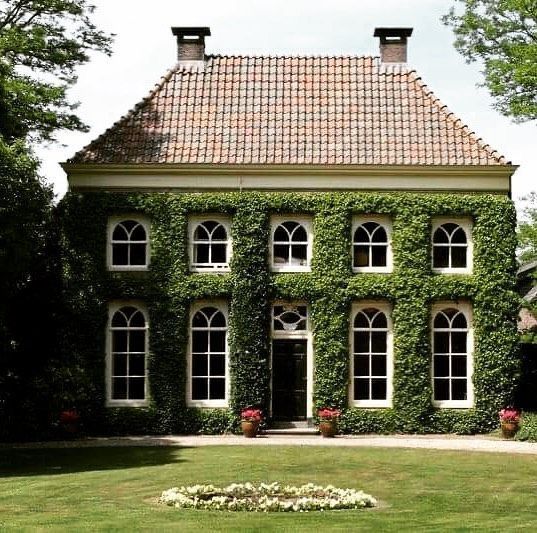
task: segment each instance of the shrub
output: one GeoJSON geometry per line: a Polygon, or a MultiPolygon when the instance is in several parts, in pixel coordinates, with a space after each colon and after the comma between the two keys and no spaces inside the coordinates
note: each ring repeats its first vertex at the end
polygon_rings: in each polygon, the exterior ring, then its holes
{"type": "Polygon", "coordinates": [[[524,441],[537,442],[537,413],[523,413],[521,426],[516,436],[516,440],[524,441]]]}

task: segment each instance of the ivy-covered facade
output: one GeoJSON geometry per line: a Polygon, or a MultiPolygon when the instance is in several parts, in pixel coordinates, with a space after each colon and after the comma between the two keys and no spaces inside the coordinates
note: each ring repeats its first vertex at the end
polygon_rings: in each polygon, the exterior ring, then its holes
{"type": "Polygon", "coordinates": [[[509,196],[509,179],[515,168],[454,120],[414,74],[400,63],[412,30],[380,29],[382,58],[254,58],[204,55],[204,40],[209,28],[176,28],[180,62],[142,103],[65,165],[71,189],[59,206],[65,306],[63,347],[72,363],[68,373],[86,429],[93,433],[217,433],[235,429],[241,408],[261,407],[269,425],[284,421],[313,421],[318,407],[341,408],[340,430],[347,433],[386,432],[479,432],[495,427],[498,409],[511,402],[518,374],[515,277],[515,212],[509,196]]]}

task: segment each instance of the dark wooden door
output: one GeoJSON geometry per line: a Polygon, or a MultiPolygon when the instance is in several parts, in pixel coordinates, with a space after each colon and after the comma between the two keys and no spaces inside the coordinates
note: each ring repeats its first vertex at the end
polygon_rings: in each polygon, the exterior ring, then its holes
{"type": "Polygon", "coordinates": [[[307,415],[306,411],[307,407],[307,340],[274,340],[272,347],[272,372],[273,376],[272,389],[272,415],[275,420],[305,420],[307,415]]]}

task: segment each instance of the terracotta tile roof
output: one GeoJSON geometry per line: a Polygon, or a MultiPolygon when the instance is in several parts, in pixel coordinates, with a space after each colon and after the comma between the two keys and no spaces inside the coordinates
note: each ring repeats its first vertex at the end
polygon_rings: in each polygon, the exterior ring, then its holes
{"type": "Polygon", "coordinates": [[[374,57],[280,57],[208,56],[203,73],[192,68],[177,67],[170,71],[147,97],[103,134],[71,159],[71,163],[271,164],[443,165],[504,165],[507,160],[478,138],[436,98],[414,71],[387,67],[374,57]]]}

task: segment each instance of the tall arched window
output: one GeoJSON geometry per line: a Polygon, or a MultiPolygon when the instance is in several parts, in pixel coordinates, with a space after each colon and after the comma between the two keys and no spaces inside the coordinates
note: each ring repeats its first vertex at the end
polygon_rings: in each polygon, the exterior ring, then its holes
{"type": "Polygon", "coordinates": [[[123,219],[121,220],[111,221],[110,229],[109,252],[109,264],[111,269],[118,270],[139,270],[147,268],[149,260],[148,247],[148,231],[146,222],[140,220],[130,219],[123,219]]]}
{"type": "Polygon", "coordinates": [[[465,229],[462,225],[452,222],[445,222],[433,228],[433,268],[445,270],[466,270],[469,266],[469,262],[468,258],[469,252],[469,248],[468,237],[465,229]]]}
{"type": "Polygon", "coordinates": [[[285,220],[278,223],[273,227],[272,242],[272,266],[273,270],[299,271],[308,270],[310,265],[311,251],[310,239],[308,233],[309,225],[306,221],[290,220],[285,220]]]}
{"type": "Polygon", "coordinates": [[[200,271],[229,270],[230,251],[230,246],[228,222],[223,220],[205,219],[207,220],[193,220],[190,225],[191,231],[191,266],[192,270],[200,271]]]}
{"type": "Polygon", "coordinates": [[[468,319],[469,309],[464,309],[464,306],[447,305],[437,306],[433,313],[433,366],[432,370],[433,384],[433,401],[440,406],[470,406],[471,402],[470,378],[471,370],[471,348],[468,319]]]}
{"type": "Polygon", "coordinates": [[[227,359],[228,355],[227,336],[227,310],[224,305],[207,305],[195,308],[191,317],[191,349],[189,365],[190,373],[189,402],[195,405],[227,406],[227,359]]]}
{"type": "Polygon", "coordinates": [[[380,221],[370,219],[356,220],[353,225],[353,271],[370,271],[385,272],[391,270],[391,253],[389,243],[389,237],[390,225],[387,219],[382,218],[380,221]]]}
{"type": "Polygon", "coordinates": [[[108,367],[109,371],[109,394],[108,398],[110,404],[144,404],[147,398],[147,380],[148,326],[146,317],[143,311],[137,307],[130,305],[111,308],[110,329],[110,347],[108,367]]]}
{"type": "Polygon", "coordinates": [[[354,308],[352,327],[352,372],[351,395],[352,403],[356,405],[381,407],[390,405],[391,397],[391,328],[389,320],[389,306],[385,304],[379,304],[375,303],[370,306],[359,306],[354,308]]]}

